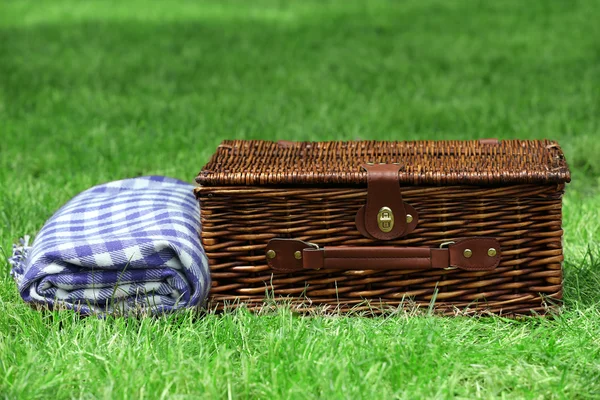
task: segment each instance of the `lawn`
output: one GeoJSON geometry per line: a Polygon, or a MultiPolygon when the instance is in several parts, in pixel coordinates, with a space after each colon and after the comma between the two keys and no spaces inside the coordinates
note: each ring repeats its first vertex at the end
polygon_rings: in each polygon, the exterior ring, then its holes
{"type": "Polygon", "coordinates": [[[315,1],[244,0],[149,2],[145,1],[107,2],[64,0],[50,2],[16,1],[0,2],[0,245],[6,254],[22,234],[34,235],[61,204],[91,185],[128,177],[161,173],[191,182],[220,141],[226,138],[308,140],[396,139],[551,138],[561,142],[574,176],[564,198],[565,310],[554,319],[448,318],[399,314],[378,318],[342,317],[299,318],[285,309],[263,316],[245,312],[199,317],[193,311],[155,319],[80,319],[68,312],[39,313],[21,302],[5,261],[0,262],[0,396],[8,399],[119,398],[343,398],[600,398],[600,74],[600,4],[596,1],[315,1]]]}

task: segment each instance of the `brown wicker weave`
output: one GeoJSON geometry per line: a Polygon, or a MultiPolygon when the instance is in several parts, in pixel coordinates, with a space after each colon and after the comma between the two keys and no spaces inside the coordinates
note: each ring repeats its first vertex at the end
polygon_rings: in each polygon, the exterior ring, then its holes
{"type": "Polygon", "coordinates": [[[302,143],[254,141],[224,141],[197,177],[197,196],[201,203],[202,241],[209,259],[213,282],[209,307],[220,309],[229,304],[260,308],[266,299],[282,299],[304,311],[318,308],[379,311],[406,304],[429,307],[433,300],[436,312],[450,314],[488,311],[505,315],[542,314],[559,304],[562,297],[562,195],[570,174],[560,147],[553,141],[491,141],[340,142],[302,143]],[[400,270],[306,270],[289,273],[274,272],[267,263],[264,250],[272,238],[294,238],[324,246],[384,246],[437,247],[442,243],[458,239],[484,236],[496,238],[501,244],[501,261],[497,268],[485,271],[404,269],[400,270]],[[419,212],[418,225],[409,235],[386,241],[364,237],[356,227],[355,216],[367,199],[367,174],[360,166],[368,163],[398,164],[402,199],[419,212]]]}

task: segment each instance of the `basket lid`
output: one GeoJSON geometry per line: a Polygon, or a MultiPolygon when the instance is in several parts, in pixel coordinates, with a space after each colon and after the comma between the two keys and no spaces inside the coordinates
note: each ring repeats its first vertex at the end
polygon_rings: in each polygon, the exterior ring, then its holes
{"type": "Polygon", "coordinates": [[[303,142],[232,140],[223,141],[215,153],[196,178],[197,183],[206,186],[259,186],[288,185],[367,186],[367,174],[360,165],[371,163],[396,163],[400,165],[399,182],[405,185],[479,185],[549,184],[570,182],[570,173],[562,151],[557,142],[546,140],[487,140],[455,141],[359,141],[303,142]]]}

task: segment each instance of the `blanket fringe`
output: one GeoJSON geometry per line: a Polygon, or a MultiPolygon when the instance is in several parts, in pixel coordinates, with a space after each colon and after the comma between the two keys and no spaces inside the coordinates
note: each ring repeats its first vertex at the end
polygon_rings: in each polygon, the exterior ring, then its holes
{"type": "Polygon", "coordinates": [[[31,249],[30,240],[30,235],[25,235],[24,237],[19,239],[19,244],[13,244],[12,256],[8,258],[8,262],[11,267],[11,275],[19,286],[21,280],[22,280],[29,253],[31,249]]]}

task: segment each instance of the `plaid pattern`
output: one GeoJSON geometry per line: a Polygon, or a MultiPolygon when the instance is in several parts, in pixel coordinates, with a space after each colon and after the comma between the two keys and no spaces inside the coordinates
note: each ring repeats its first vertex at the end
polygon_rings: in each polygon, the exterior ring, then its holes
{"type": "Polygon", "coordinates": [[[118,181],[94,187],[81,193],[62,207],[42,228],[31,248],[24,239],[20,246],[14,246],[13,255],[9,261],[21,295],[24,301],[49,305],[60,304],[83,314],[141,311],[156,314],[202,304],[206,298],[210,285],[208,262],[200,243],[198,232],[200,225],[199,207],[192,193],[193,186],[174,179],[153,176],[118,181]]]}

